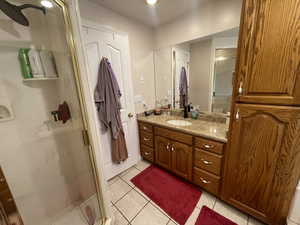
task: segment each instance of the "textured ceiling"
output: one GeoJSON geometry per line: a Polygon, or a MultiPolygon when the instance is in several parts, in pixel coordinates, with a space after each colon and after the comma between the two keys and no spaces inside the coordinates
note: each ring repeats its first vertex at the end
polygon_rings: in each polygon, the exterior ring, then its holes
{"type": "Polygon", "coordinates": [[[139,21],[147,25],[154,27],[170,22],[175,19],[187,13],[200,6],[200,4],[209,0],[158,0],[158,3],[154,6],[150,6],[146,4],[146,0],[88,0],[91,1],[96,2],[120,14],[125,16],[139,21]]]}

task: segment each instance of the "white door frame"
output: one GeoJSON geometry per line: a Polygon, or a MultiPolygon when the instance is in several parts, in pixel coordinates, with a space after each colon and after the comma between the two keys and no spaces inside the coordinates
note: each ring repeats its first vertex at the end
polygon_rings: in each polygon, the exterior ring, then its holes
{"type": "Polygon", "coordinates": [[[111,211],[110,202],[109,192],[107,188],[107,183],[104,178],[104,172],[102,163],[101,144],[101,138],[97,134],[97,129],[96,122],[98,118],[93,115],[95,106],[93,100],[92,102],[93,97],[90,93],[90,86],[86,76],[82,76],[89,73],[86,54],[84,50],[82,30],[82,21],[79,8],[78,0],[65,0],[68,6],[70,15],[70,19],[72,24],[74,43],[75,48],[77,53],[78,64],[81,76],[80,77],[82,91],[86,110],[87,114],[87,120],[90,132],[90,143],[92,147],[95,160],[96,168],[99,180],[98,181],[100,190],[97,191],[101,194],[99,201],[104,213],[103,218],[106,218],[105,225],[113,224],[113,215],[111,211]]]}

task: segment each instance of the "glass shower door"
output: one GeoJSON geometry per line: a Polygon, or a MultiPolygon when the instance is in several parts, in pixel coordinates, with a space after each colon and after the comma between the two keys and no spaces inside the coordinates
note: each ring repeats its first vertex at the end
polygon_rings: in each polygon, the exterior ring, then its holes
{"type": "MultiPolygon", "coordinates": [[[[8,218],[10,224],[39,225],[56,225],[65,224],[87,225],[100,224],[102,217],[96,187],[93,159],[90,153],[91,149],[84,141],[83,133],[86,129],[77,81],[78,72],[75,65],[73,52],[69,45],[67,35],[71,35],[69,28],[65,23],[66,9],[63,1],[57,0],[46,1],[46,12],[35,8],[30,8],[22,10],[30,26],[24,26],[16,22],[16,18],[12,18],[0,10],[0,140],[0,201],[3,206],[3,211],[8,218]]],[[[41,1],[33,0],[8,0],[12,5],[31,4],[41,7],[41,1]]]]}

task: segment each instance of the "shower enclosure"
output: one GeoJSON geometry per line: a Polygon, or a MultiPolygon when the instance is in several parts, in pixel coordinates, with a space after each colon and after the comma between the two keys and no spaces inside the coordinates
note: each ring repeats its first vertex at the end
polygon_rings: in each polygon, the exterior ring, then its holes
{"type": "MultiPolygon", "coordinates": [[[[45,15],[40,10],[28,9],[22,10],[29,23],[28,27],[15,22],[0,10],[0,171],[0,201],[1,209],[0,216],[1,224],[48,225],[72,224],[77,225],[86,225],[101,224],[103,220],[103,211],[101,207],[99,189],[93,155],[86,136],[87,125],[78,78],[79,74],[76,61],[76,56],[72,44],[71,28],[68,22],[68,12],[64,1],[58,0],[50,0],[45,15]]],[[[12,5],[31,4],[41,7],[40,1],[34,0],[8,0],[12,5]]]]}

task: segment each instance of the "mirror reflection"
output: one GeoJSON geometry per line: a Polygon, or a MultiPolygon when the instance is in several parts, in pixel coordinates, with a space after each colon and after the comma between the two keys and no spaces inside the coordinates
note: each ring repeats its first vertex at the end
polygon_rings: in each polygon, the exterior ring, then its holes
{"type": "Polygon", "coordinates": [[[232,87],[233,72],[235,67],[239,27],[219,33],[178,44],[161,49],[155,50],[155,67],[156,89],[156,102],[157,106],[165,106],[169,105],[176,109],[181,109],[188,106],[201,111],[228,114],[230,110],[232,87]]]}

